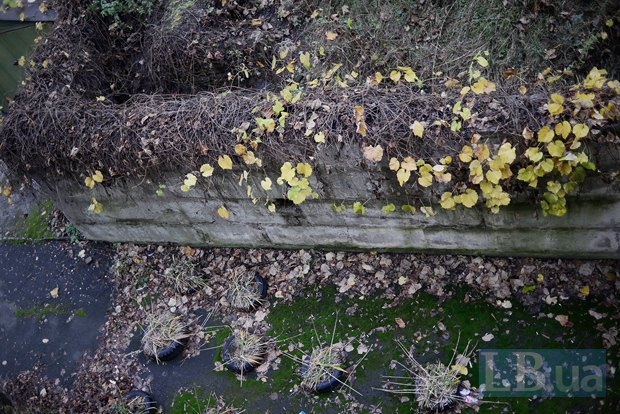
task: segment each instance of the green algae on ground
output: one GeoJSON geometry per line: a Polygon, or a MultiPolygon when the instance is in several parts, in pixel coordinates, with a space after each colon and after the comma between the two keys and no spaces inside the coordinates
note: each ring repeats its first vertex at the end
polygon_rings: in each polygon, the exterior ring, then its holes
{"type": "MultiPolygon", "coordinates": [[[[544,308],[542,313],[533,315],[524,309],[513,298],[511,308],[495,307],[481,299],[472,297],[475,293],[458,293],[441,302],[426,293],[416,293],[412,298],[395,304],[378,297],[373,298],[339,299],[334,288],[305,291],[304,296],[289,303],[277,301],[272,304],[267,320],[272,327],[268,334],[288,353],[288,343],[294,343],[306,352],[317,344],[317,335],[324,341],[331,341],[335,323],[334,341],[351,341],[354,349],[349,355],[348,365],[356,363],[363,356],[355,351],[361,343],[372,348],[356,369],[349,384],[362,395],[355,398],[363,404],[380,406],[385,413],[409,413],[416,406],[411,402],[401,403],[398,396],[380,391],[384,375],[398,375],[403,372],[389,368],[393,359],[405,362],[399,341],[408,346],[413,345],[414,356],[422,363],[440,360],[445,363],[449,361],[460,335],[459,352],[463,351],[467,341],[472,340],[478,349],[491,348],[513,349],[602,348],[601,335],[592,335],[594,320],[588,313],[589,308],[601,308],[590,301],[573,301],[568,304],[544,308]],[[563,327],[552,317],[558,314],[568,315],[573,327],[563,327]],[[492,333],[495,337],[487,343],[480,339],[487,333],[492,333]],[[396,322],[397,317],[405,323],[405,328],[399,328],[396,322]]],[[[340,413],[347,410],[346,399],[334,399],[334,393],[309,399],[301,392],[290,394],[294,386],[300,383],[298,363],[283,354],[278,369],[269,372],[267,382],[262,382],[249,374],[241,385],[231,372],[225,371],[213,373],[230,382],[234,390],[230,395],[223,395],[224,399],[239,407],[253,406],[276,409],[279,401],[266,401],[269,394],[278,393],[295,406],[307,407],[306,412],[340,413]],[[257,405],[257,398],[263,401],[257,405]]],[[[555,398],[546,400],[521,398],[488,399],[502,404],[484,404],[479,411],[487,413],[512,412],[518,413],[579,410],[583,411],[604,412],[610,405],[617,404],[617,396],[607,400],[555,398]]],[[[474,358],[467,377],[474,387],[479,385],[478,366],[474,358]]],[[[617,349],[607,351],[610,362],[617,363],[617,349]]],[[[215,341],[219,346],[225,340],[226,334],[220,331],[215,341]]],[[[607,385],[608,390],[613,390],[618,381],[610,378],[607,385]]],[[[298,357],[301,351],[293,351],[298,357]]]]}
{"type": "Polygon", "coordinates": [[[82,308],[72,310],[62,305],[51,305],[49,306],[35,306],[28,308],[20,308],[18,307],[15,311],[15,316],[21,318],[34,318],[40,321],[50,316],[59,315],[74,315],[80,317],[87,317],[86,311],[82,308]]]}
{"type": "Polygon", "coordinates": [[[48,224],[51,213],[53,210],[53,204],[49,199],[33,206],[31,210],[17,226],[16,234],[14,235],[15,239],[7,240],[6,243],[11,244],[24,244],[54,237],[54,235],[48,224]]]}

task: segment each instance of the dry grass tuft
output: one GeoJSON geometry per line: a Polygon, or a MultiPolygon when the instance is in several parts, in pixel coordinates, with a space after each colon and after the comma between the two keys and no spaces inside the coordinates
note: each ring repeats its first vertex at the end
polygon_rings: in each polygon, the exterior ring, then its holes
{"type": "Polygon", "coordinates": [[[260,365],[266,350],[269,341],[264,339],[263,337],[249,332],[245,330],[241,330],[234,333],[234,338],[229,349],[228,355],[230,358],[227,362],[242,367],[247,364],[254,366],[260,365]]]}
{"type": "Polygon", "coordinates": [[[173,256],[173,262],[172,266],[166,269],[163,276],[166,281],[175,288],[176,291],[182,294],[192,290],[198,290],[207,286],[206,282],[199,271],[197,264],[191,260],[183,258],[177,260],[173,256]]]}
{"type": "Polygon", "coordinates": [[[398,343],[407,358],[407,363],[396,362],[407,371],[408,376],[387,376],[388,380],[382,390],[388,392],[396,394],[413,394],[420,409],[427,410],[443,410],[463,401],[463,397],[458,394],[458,389],[460,382],[458,369],[453,368],[452,364],[466,366],[475,349],[468,342],[463,353],[457,356],[458,341],[449,363],[436,362],[423,365],[415,359],[412,353],[402,342],[398,343]],[[389,385],[397,387],[394,389],[385,387],[389,385]]]}
{"type": "Polygon", "coordinates": [[[255,279],[254,273],[245,271],[245,269],[236,271],[230,281],[227,296],[228,301],[233,308],[244,310],[251,310],[261,303],[263,300],[260,295],[260,288],[259,284],[255,279]]]}
{"type": "Polygon", "coordinates": [[[180,316],[167,312],[157,313],[153,312],[148,315],[141,343],[143,352],[148,356],[154,358],[159,362],[158,354],[164,349],[174,343],[178,343],[189,336],[187,329],[187,325],[180,316]]]}
{"type": "Polygon", "coordinates": [[[302,378],[302,387],[308,390],[315,390],[318,385],[333,378],[334,371],[340,371],[345,372],[341,365],[344,361],[342,355],[342,351],[339,346],[333,345],[332,346],[320,347],[315,347],[309,357],[305,358],[303,363],[308,368],[302,378]]]}

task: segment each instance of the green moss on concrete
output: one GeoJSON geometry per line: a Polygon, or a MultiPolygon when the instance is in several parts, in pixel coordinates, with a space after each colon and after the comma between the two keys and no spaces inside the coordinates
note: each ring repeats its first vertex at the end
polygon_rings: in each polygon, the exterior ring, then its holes
{"type": "Polygon", "coordinates": [[[12,244],[23,244],[35,241],[38,241],[54,237],[54,234],[49,227],[49,219],[53,210],[53,204],[51,200],[46,200],[32,207],[31,211],[25,216],[21,222],[16,225],[17,229],[13,239],[6,242],[12,244]]]}

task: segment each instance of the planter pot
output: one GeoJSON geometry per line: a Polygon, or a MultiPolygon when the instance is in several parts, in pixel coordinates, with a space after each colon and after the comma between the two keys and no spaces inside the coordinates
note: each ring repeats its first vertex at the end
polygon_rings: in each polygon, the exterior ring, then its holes
{"type": "Polygon", "coordinates": [[[140,390],[132,390],[125,395],[125,400],[126,402],[137,400],[142,409],[136,413],[145,414],[157,413],[158,409],[158,405],[154,398],[148,393],[140,390]]]}
{"type": "MultiPolygon", "coordinates": [[[[330,377],[324,381],[317,384],[312,391],[319,393],[327,393],[332,391],[339,387],[344,381],[345,372],[335,369],[330,373],[330,377]]],[[[304,356],[301,368],[301,373],[304,377],[308,371],[308,364],[309,356],[304,356]]]]}
{"type": "MultiPolygon", "coordinates": [[[[236,361],[232,360],[232,355],[234,354],[235,340],[235,336],[231,335],[225,342],[222,348],[221,355],[223,362],[224,366],[230,370],[238,374],[244,374],[252,372],[260,363],[254,364],[247,361],[236,361]]],[[[263,359],[263,355],[256,355],[257,358],[261,360],[263,359]]]]}
{"type": "MultiPolygon", "coordinates": [[[[266,298],[267,294],[267,290],[268,286],[266,281],[263,277],[256,273],[253,278],[253,284],[256,288],[257,300],[252,303],[248,308],[244,308],[243,310],[252,310],[259,306],[261,301],[266,298]]],[[[232,302],[229,296],[229,302],[232,302]]]]}
{"type": "Polygon", "coordinates": [[[157,361],[166,362],[170,361],[181,355],[190,337],[186,337],[176,341],[172,342],[170,345],[160,350],[156,356],[146,355],[149,357],[157,361]]]}
{"type": "Polygon", "coordinates": [[[0,393],[0,414],[11,414],[16,413],[16,412],[10,399],[8,396],[1,392],[0,393]]]}

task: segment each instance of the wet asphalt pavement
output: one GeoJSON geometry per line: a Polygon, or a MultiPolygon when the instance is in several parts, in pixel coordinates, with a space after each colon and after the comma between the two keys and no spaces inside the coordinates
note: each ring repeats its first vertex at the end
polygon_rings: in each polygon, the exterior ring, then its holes
{"type": "Polygon", "coordinates": [[[62,385],[69,387],[72,383],[81,359],[86,352],[93,353],[98,345],[99,329],[105,321],[106,312],[111,303],[112,286],[108,277],[113,255],[113,248],[107,245],[90,243],[86,246],[84,258],[77,256],[82,247],[61,242],[48,242],[40,244],[12,245],[0,243],[0,379],[10,378],[22,371],[33,368],[37,364],[41,364],[43,372],[51,379],[59,379],[62,385]],[[58,288],[57,297],[53,298],[54,288],[58,288]]]}

